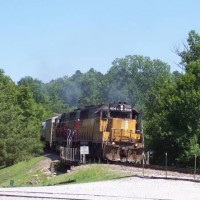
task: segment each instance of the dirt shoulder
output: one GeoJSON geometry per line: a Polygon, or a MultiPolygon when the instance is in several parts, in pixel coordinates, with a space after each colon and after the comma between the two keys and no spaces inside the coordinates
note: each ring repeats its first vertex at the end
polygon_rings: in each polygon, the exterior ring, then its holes
{"type": "Polygon", "coordinates": [[[51,168],[52,162],[58,162],[59,160],[59,155],[55,154],[48,153],[50,154],[45,154],[44,157],[44,159],[39,162],[34,168],[34,169],[38,169],[42,171],[43,173],[47,174],[51,174],[52,172],[51,173],[51,168]]]}

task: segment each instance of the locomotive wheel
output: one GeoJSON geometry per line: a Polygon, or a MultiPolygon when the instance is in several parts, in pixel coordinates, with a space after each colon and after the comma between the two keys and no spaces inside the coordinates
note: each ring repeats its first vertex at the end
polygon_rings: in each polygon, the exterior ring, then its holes
{"type": "Polygon", "coordinates": [[[115,161],[119,161],[120,159],[119,151],[119,147],[111,145],[106,145],[104,148],[104,158],[106,158],[108,160],[115,161]]]}
{"type": "Polygon", "coordinates": [[[141,163],[141,162],[143,158],[143,148],[139,149],[133,150],[129,150],[128,154],[127,159],[128,162],[132,162],[138,164],[136,163],[141,163]]]}

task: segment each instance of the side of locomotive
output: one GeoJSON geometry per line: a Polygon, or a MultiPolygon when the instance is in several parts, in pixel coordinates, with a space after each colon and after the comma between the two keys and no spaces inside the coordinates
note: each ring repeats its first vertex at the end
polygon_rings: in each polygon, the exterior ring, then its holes
{"type": "Polygon", "coordinates": [[[64,113],[59,117],[55,121],[55,130],[53,131],[52,140],[50,145],[53,150],[66,148],[71,149],[75,148],[79,150],[83,146],[89,146],[89,153],[86,158],[90,159],[97,158],[115,161],[126,161],[136,163],[141,161],[144,148],[143,145],[143,135],[140,130],[140,115],[138,111],[130,105],[123,103],[119,102],[119,103],[95,105],[89,106],[82,109],[78,109],[68,113],[64,113]]]}

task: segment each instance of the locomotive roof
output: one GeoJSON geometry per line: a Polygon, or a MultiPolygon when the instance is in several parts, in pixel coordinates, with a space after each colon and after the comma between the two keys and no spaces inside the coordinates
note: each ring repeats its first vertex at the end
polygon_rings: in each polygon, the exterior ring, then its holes
{"type": "Polygon", "coordinates": [[[84,111],[91,110],[96,113],[101,110],[110,110],[108,109],[112,106],[115,106],[116,107],[120,105],[124,105],[125,107],[129,108],[136,113],[139,113],[139,111],[135,108],[130,105],[131,104],[122,103],[121,102],[117,103],[113,102],[115,103],[107,104],[93,105],[87,106],[84,108],[79,110],[84,111]]]}
{"type": "Polygon", "coordinates": [[[122,104],[124,107],[124,108],[122,112],[134,112],[135,114],[139,114],[139,112],[129,104],[123,103],[114,103],[116,102],[109,104],[105,104],[93,105],[87,106],[81,109],[79,108],[74,110],[74,111],[66,113],[62,113],[62,114],[58,119],[62,120],[60,121],[72,120],[88,118],[96,116],[97,113],[101,111],[112,111],[116,112],[117,111],[122,111],[118,109],[122,104]]]}

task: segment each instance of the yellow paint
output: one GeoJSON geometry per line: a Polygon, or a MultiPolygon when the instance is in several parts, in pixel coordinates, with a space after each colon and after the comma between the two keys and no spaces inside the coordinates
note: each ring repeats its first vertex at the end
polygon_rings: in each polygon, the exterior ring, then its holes
{"type": "Polygon", "coordinates": [[[136,134],[135,132],[136,122],[135,120],[121,119],[112,119],[111,133],[111,137],[114,141],[118,142],[122,139],[123,140],[136,139],[140,139],[140,134],[136,134]]]}
{"type": "Polygon", "coordinates": [[[106,127],[107,127],[108,120],[98,120],[100,121],[99,124],[100,124],[99,127],[99,131],[101,132],[106,131],[106,127]]]}
{"type": "Polygon", "coordinates": [[[108,141],[109,140],[110,132],[103,132],[103,141],[108,141]]]}
{"type": "Polygon", "coordinates": [[[126,130],[128,130],[128,120],[125,120],[121,121],[121,129],[126,130]]]}
{"type": "Polygon", "coordinates": [[[113,140],[118,143],[121,139],[124,141],[130,142],[132,138],[133,139],[140,139],[141,135],[136,133],[136,120],[128,119],[121,119],[117,118],[105,120],[101,120],[100,118],[94,118],[90,119],[85,119],[81,122],[81,126],[79,134],[79,138],[80,140],[84,140],[96,142],[108,141],[112,142],[113,140]]]}

